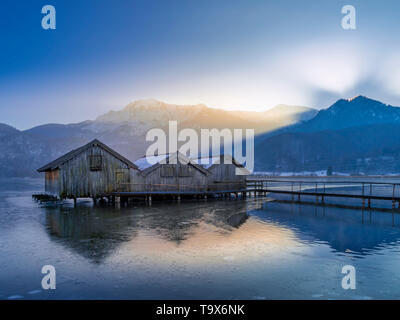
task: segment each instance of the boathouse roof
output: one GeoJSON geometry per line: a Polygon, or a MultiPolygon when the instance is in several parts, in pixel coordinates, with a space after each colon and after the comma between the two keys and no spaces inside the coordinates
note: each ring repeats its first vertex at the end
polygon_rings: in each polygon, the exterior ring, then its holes
{"type": "Polygon", "coordinates": [[[83,152],[92,147],[95,146],[99,147],[111,154],[116,158],[130,167],[134,169],[139,169],[136,165],[126,158],[100,141],[95,139],[83,146],[73,150],[60,157],[38,169],[37,170],[38,172],[42,172],[55,169],[66,162],[72,159],[83,152]]]}
{"type": "Polygon", "coordinates": [[[198,164],[193,160],[187,157],[179,152],[172,153],[162,154],[151,156],[144,156],[134,161],[134,165],[145,175],[146,175],[153,171],[163,164],[175,164],[179,162],[183,164],[190,164],[198,170],[207,175],[209,174],[209,171],[205,168],[198,164]]]}
{"type": "Polygon", "coordinates": [[[193,161],[203,167],[209,170],[212,166],[220,164],[232,164],[236,166],[241,168],[245,168],[245,167],[234,159],[232,155],[228,154],[222,154],[218,155],[214,155],[207,157],[202,157],[194,158],[193,161]]]}

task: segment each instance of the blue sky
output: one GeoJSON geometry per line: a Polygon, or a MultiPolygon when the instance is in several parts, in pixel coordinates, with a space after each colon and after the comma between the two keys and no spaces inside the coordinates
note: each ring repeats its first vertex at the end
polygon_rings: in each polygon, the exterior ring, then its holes
{"type": "Polygon", "coordinates": [[[130,102],[138,99],[155,98],[169,103],[188,104],[204,103],[209,106],[230,109],[265,110],[279,103],[306,105],[318,108],[325,108],[341,97],[347,98],[361,94],[395,105],[400,105],[400,44],[398,36],[400,29],[400,2],[393,0],[380,1],[374,0],[351,1],[285,0],[276,1],[258,0],[158,0],[129,1],[125,0],[103,1],[3,0],[0,7],[0,107],[1,121],[22,129],[49,122],[66,123],[91,119],[110,110],[120,109],[130,102]],[[357,29],[349,31],[341,28],[341,7],[347,4],[353,4],[357,11],[357,29]],[[51,3],[56,8],[57,30],[41,29],[41,7],[51,3]]]}

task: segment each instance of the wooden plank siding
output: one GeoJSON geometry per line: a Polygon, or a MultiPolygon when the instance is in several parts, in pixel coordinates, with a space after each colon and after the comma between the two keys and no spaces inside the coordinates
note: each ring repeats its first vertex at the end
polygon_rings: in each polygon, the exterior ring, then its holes
{"type": "Polygon", "coordinates": [[[53,193],[58,190],[57,195],[63,198],[71,198],[94,197],[102,194],[116,191],[116,186],[117,182],[130,183],[130,170],[135,171],[126,164],[105,150],[98,146],[92,146],[71,159],[60,165],[59,169],[46,172],[46,192],[53,193]],[[96,159],[96,167],[93,167],[93,159],[96,159]],[[56,180],[50,180],[55,176],[59,178],[56,180]]]}
{"type": "Polygon", "coordinates": [[[86,150],[73,159],[64,163],[60,168],[60,175],[61,191],[60,195],[65,196],[69,198],[74,197],[95,197],[98,195],[115,191],[116,189],[117,177],[122,182],[130,183],[130,176],[129,172],[130,168],[124,163],[103,149],[97,146],[94,146],[86,150]],[[90,168],[90,156],[101,156],[101,170],[94,170],[90,168]]]}
{"type": "Polygon", "coordinates": [[[135,191],[207,191],[207,183],[208,179],[206,174],[200,171],[191,164],[186,164],[178,163],[173,165],[169,164],[160,165],[154,170],[148,174],[143,179],[143,185],[135,191]]]}
{"type": "Polygon", "coordinates": [[[129,184],[134,176],[131,171],[138,171],[136,166],[130,161],[98,140],[95,139],[85,145],[73,150],[38,169],[38,172],[45,172],[45,192],[63,198],[79,198],[90,197],[95,198],[105,194],[117,191],[117,184],[129,184]]]}
{"type": "Polygon", "coordinates": [[[59,196],[60,190],[60,180],[59,169],[49,171],[45,172],[45,191],[50,194],[57,196],[59,196]]]}
{"type": "Polygon", "coordinates": [[[207,170],[211,172],[208,180],[209,186],[209,191],[224,190],[241,190],[245,189],[246,185],[246,176],[242,175],[237,175],[236,170],[237,166],[234,164],[229,164],[222,163],[218,164],[214,164],[207,170]]]}

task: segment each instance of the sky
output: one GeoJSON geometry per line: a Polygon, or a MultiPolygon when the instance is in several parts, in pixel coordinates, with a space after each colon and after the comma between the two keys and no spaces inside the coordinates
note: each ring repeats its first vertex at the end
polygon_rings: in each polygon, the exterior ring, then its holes
{"type": "Polygon", "coordinates": [[[400,106],[400,2],[396,0],[351,0],[345,1],[321,0],[200,0],[63,0],[2,0],[0,7],[0,122],[24,129],[46,123],[69,123],[92,119],[111,110],[119,110],[132,101],[153,98],[172,104],[202,104],[223,109],[262,111],[279,104],[305,105],[319,109],[328,107],[340,98],[348,98],[361,94],[386,103],[400,106]],[[43,5],[53,5],[56,10],[56,30],[43,30],[41,23],[44,16],[41,12],[43,5]],[[352,4],[356,10],[356,30],[342,29],[342,6],[352,4]]]}

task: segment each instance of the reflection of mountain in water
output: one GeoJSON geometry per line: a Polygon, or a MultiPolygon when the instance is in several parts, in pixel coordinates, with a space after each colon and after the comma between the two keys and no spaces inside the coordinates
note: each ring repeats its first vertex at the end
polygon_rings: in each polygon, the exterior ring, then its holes
{"type": "Polygon", "coordinates": [[[231,201],[227,202],[221,201],[189,202],[154,203],[151,207],[143,206],[117,209],[113,207],[95,207],[87,206],[46,208],[46,224],[51,237],[69,247],[83,256],[92,260],[96,263],[100,263],[109,255],[113,253],[120,244],[130,241],[141,232],[150,231],[164,240],[180,244],[191,237],[195,233],[199,223],[205,223],[216,227],[223,231],[229,232],[234,228],[239,227],[247,218],[247,210],[253,206],[241,201],[231,201]]]}
{"type": "Polygon", "coordinates": [[[400,240],[400,229],[398,226],[400,216],[382,212],[357,210],[351,209],[340,209],[332,207],[320,207],[309,205],[304,205],[274,202],[269,202],[264,204],[262,209],[253,211],[250,213],[264,220],[282,225],[293,230],[299,239],[309,241],[310,237],[317,240],[328,243],[330,247],[340,252],[347,252],[351,251],[359,254],[366,255],[371,251],[375,251],[400,240]]]}

